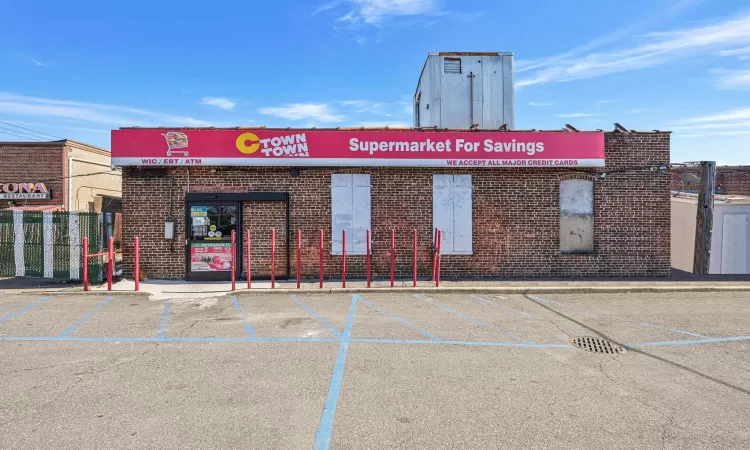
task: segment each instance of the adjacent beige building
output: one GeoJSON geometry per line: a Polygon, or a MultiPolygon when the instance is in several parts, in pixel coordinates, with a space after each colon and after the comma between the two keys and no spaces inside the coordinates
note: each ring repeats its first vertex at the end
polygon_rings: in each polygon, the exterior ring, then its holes
{"type": "Polygon", "coordinates": [[[61,140],[46,142],[0,142],[0,186],[5,186],[4,195],[0,195],[0,209],[7,208],[26,210],[55,210],[105,212],[113,212],[121,210],[121,171],[111,168],[111,159],[109,150],[70,140],[61,140]],[[29,193],[21,192],[20,186],[36,186],[39,193],[29,193]]]}

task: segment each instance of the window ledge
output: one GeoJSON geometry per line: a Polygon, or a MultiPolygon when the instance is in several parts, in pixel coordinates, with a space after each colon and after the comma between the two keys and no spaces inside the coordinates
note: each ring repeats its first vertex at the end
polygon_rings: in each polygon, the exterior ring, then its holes
{"type": "MultiPolygon", "coordinates": [[[[363,251],[358,251],[356,252],[347,250],[346,255],[349,256],[366,256],[366,251],[362,252],[363,251]]],[[[341,256],[344,254],[340,251],[333,251],[329,253],[331,254],[329,255],[336,256],[341,256]]],[[[372,253],[371,251],[371,255],[372,257],[372,253]]]]}
{"type": "Polygon", "coordinates": [[[441,253],[441,256],[452,255],[450,256],[457,255],[462,255],[471,256],[473,255],[473,251],[469,251],[471,252],[445,252],[441,253]]]}
{"type": "Polygon", "coordinates": [[[558,253],[562,255],[594,255],[599,254],[595,251],[559,251],[558,253]]]}

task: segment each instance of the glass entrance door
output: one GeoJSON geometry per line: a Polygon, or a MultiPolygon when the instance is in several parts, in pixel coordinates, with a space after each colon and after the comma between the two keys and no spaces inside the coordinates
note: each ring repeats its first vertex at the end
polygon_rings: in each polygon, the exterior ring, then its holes
{"type": "Polygon", "coordinates": [[[187,207],[188,219],[188,232],[187,255],[188,259],[187,276],[188,280],[229,280],[231,276],[232,259],[237,258],[237,273],[241,273],[240,260],[241,238],[240,234],[241,220],[239,202],[225,202],[207,203],[188,203],[187,207]],[[233,230],[237,234],[236,251],[234,255],[231,250],[231,234],[233,230]]]}

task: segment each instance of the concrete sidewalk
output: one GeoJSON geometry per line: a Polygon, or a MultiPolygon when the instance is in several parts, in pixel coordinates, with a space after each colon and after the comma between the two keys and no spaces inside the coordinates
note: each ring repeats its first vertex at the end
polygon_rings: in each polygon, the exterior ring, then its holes
{"type": "MultiPolygon", "coordinates": [[[[639,292],[737,292],[750,291],[750,281],[693,281],[668,279],[647,281],[641,280],[626,281],[622,280],[562,280],[516,281],[498,280],[442,281],[439,288],[435,288],[435,283],[427,280],[419,280],[415,289],[411,280],[397,280],[391,288],[389,279],[373,281],[369,289],[364,280],[347,281],[345,289],[340,280],[325,281],[322,290],[317,282],[304,281],[298,290],[295,281],[278,281],[272,291],[270,281],[252,281],[252,289],[247,291],[247,281],[236,281],[236,291],[231,291],[231,282],[195,282],[160,280],[151,280],[140,283],[140,295],[147,295],[152,299],[217,297],[239,292],[258,292],[301,293],[377,291],[382,292],[432,292],[517,294],[532,293],[616,293],[639,292]]],[[[43,286],[36,288],[4,289],[0,291],[6,293],[83,293],[82,286],[63,285],[59,287],[43,286]]],[[[112,294],[133,294],[135,290],[134,280],[123,280],[114,284],[112,294]]],[[[99,294],[108,290],[105,284],[98,286],[92,286],[89,292],[99,294]]]]}

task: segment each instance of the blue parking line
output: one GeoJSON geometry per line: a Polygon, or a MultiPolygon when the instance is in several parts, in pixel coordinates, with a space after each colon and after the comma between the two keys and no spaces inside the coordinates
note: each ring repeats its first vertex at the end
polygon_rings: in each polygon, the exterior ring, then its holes
{"type": "Polygon", "coordinates": [[[457,311],[454,310],[434,301],[435,300],[428,299],[418,294],[411,294],[416,298],[428,304],[435,306],[444,310],[463,319],[484,327],[486,327],[500,334],[504,335],[524,344],[531,344],[531,342],[511,334],[504,330],[457,311]]]}
{"type": "Polygon", "coordinates": [[[555,304],[569,309],[607,317],[613,319],[648,327],[656,328],[676,333],[702,338],[708,338],[708,336],[693,332],[664,326],[642,321],[628,319],[610,315],[603,311],[598,311],[598,310],[579,307],[556,301],[535,296],[527,295],[528,298],[538,301],[555,304]]]}
{"type": "Polygon", "coordinates": [[[98,304],[82,318],[77,322],[62,333],[59,337],[66,337],[70,335],[74,332],[87,321],[100,309],[112,300],[114,298],[111,296],[107,297],[98,304]]]}
{"type": "Polygon", "coordinates": [[[560,302],[531,295],[527,295],[528,298],[546,303],[551,303],[569,309],[587,313],[597,315],[608,315],[602,311],[598,311],[598,310],[581,307],[560,302]]]}
{"type": "Polygon", "coordinates": [[[277,337],[231,338],[209,337],[167,337],[163,338],[155,337],[71,337],[49,336],[0,336],[0,341],[41,341],[64,342],[80,341],[87,342],[314,342],[312,343],[321,342],[329,343],[342,342],[337,338],[295,338],[277,337]]]}
{"type": "Polygon", "coordinates": [[[165,340],[168,322],[168,318],[171,310],[171,300],[167,300],[165,304],[163,312],[157,332],[156,338],[160,340],[165,340]]]}
{"type": "Polygon", "coordinates": [[[302,308],[311,316],[324,326],[336,336],[341,338],[342,333],[337,329],[330,324],[327,320],[318,314],[314,312],[311,308],[297,298],[296,294],[291,294],[290,296],[292,300],[296,303],[302,308]]]}
{"type": "Polygon", "coordinates": [[[630,344],[624,344],[623,346],[627,348],[658,347],[667,346],[689,345],[698,344],[717,343],[741,341],[745,341],[750,340],[750,336],[735,336],[733,337],[711,338],[688,340],[668,341],[654,342],[630,344]]]}
{"type": "Polygon", "coordinates": [[[646,322],[640,321],[636,321],[625,319],[621,319],[628,322],[635,323],[643,326],[657,328],[677,333],[682,334],[688,335],[701,338],[709,338],[701,334],[692,332],[663,326],[646,322]]]}
{"type": "Polygon", "coordinates": [[[534,315],[526,312],[513,309],[500,304],[478,296],[472,295],[471,298],[475,299],[502,309],[518,314],[527,318],[533,318],[534,315]]]}
{"type": "Polygon", "coordinates": [[[237,296],[233,296],[234,307],[237,313],[241,316],[242,320],[243,326],[249,338],[250,337],[255,337],[255,331],[254,329],[247,319],[247,316],[243,314],[243,312],[237,296]]]}
{"type": "Polygon", "coordinates": [[[426,331],[421,328],[414,325],[405,319],[398,316],[381,307],[378,306],[362,298],[358,300],[389,317],[417,331],[423,335],[431,339],[431,340],[440,341],[441,339],[426,331]]]}
{"type": "Polygon", "coordinates": [[[327,396],[321,417],[319,427],[315,436],[314,450],[325,450],[329,449],[332,436],[336,407],[341,387],[341,383],[344,371],[345,363],[353,325],[354,316],[356,311],[358,299],[358,294],[353,294],[351,305],[344,329],[327,396]]]}
{"type": "Polygon", "coordinates": [[[351,342],[360,343],[395,344],[419,344],[442,345],[455,345],[478,346],[494,346],[505,347],[528,348],[576,348],[568,344],[542,344],[524,343],[504,342],[482,341],[467,341],[445,340],[438,341],[420,340],[383,339],[376,339],[360,338],[358,339],[351,339],[351,342]]]}
{"type": "Polygon", "coordinates": [[[32,308],[33,307],[38,305],[52,298],[51,296],[47,296],[49,297],[44,297],[34,301],[27,305],[0,318],[0,324],[1,324],[10,319],[32,308]]]}

